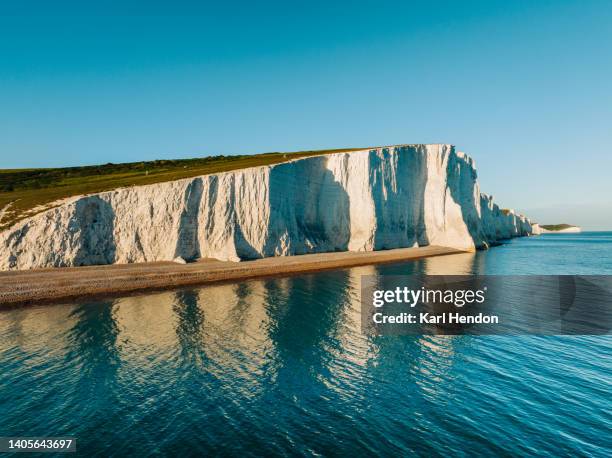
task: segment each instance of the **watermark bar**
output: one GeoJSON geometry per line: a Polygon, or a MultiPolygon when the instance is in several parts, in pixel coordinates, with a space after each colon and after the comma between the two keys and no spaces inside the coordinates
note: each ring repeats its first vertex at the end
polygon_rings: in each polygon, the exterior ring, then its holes
{"type": "Polygon", "coordinates": [[[361,321],[363,333],[374,335],[599,335],[612,333],[612,276],[491,276],[483,275],[439,276],[394,276],[363,276],[361,287],[361,321]]]}
{"type": "Polygon", "coordinates": [[[67,453],[76,452],[76,438],[72,437],[0,437],[0,453],[4,452],[17,453],[21,452],[50,453],[67,453]]]}

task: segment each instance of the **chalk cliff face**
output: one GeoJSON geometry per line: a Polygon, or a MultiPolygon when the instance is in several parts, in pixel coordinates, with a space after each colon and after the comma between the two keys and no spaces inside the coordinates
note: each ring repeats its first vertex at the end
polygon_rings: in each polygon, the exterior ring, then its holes
{"type": "Polygon", "coordinates": [[[233,260],[334,251],[366,251],[415,246],[438,245],[467,249],[486,247],[498,240],[532,233],[531,221],[511,211],[503,211],[486,195],[480,193],[473,160],[449,145],[416,145],[392,147],[316,156],[275,165],[258,167],[158,184],[120,189],[71,199],[60,206],[18,223],[0,234],[0,270],[170,260],[178,256],[188,260],[206,257],[233,260]]]}

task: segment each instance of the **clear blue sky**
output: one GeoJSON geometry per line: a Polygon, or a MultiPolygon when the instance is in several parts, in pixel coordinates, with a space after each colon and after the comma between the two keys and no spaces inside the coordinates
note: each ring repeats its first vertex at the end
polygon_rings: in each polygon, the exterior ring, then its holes
{"type": "Polygon", "coordinates": [[[483,190],[493,194],[501,205],[524,210],[537,219],[582,224],[589,228],[612,228],[612,1],[558,1],[289,2],[99,2],[11,2],[0,0],[0,168],[43,167],[231,154],[406,143],[450,142],[476,159],[483,190]]]}

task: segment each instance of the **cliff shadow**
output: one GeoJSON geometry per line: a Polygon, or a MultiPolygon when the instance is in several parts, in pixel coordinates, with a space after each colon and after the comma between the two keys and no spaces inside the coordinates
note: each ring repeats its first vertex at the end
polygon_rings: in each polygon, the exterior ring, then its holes
{"type": "Polygon", "coordinates": [[[350,198],[345,188],[328,167],[330,158],[326,156],[318,156],[276,166],[271,169],[269,189],[270,218],[264,251],[264,255],[293,254],[300,254],[329,251],[348,251],[351,230],[350,207],[350,198]]]}
{"type": "Polygon", "coordinates": [[[79,246],[73,261],[74,266],[111,264],[115,261],[116,247],[114,236],[114,222],[115,214],[111,204],[100,197],[96,195],[79,199],[75,204],[75,211],[68,228],[79,231],[79,246]]]}
{"type": "Polygon", "coordinates": [[[480,192],[476,196],[475,189],[477,178],[477,174],[472,164],[469,163],[465,156],[456,153],[450,155],[447,165],[447,181],[451,196],[455,203],[460,206],[462,218],[469,234],[477,248],[481,246],[486,237],[483,233],[478,208],[480,205],[480,192]]]}
{"type": "Polygon", "coordinates": [[[200,257],[200,248],[198,236],[199,222],[198,223],[199,210],[202,198],[203,190],[203,183],[202,178],[196,178],[189,183],[185,190],[184,205],[179,222],[178,233],[174,257],[181,257],[187,261],[192,261],[200,257]]]}
{"type": "Polygon", "coordinates": [[[369,156],[369,178],[374,205],[376,224],[373,243],[375,250],[379,250],[408,247],[415,245],[422,246],[429,245],[425,222],[425,192],[428,173],[427,152],[420,151],[412,147],[400,147],[391,152],[388,148],[384,148],[380,151],[371,149],[369,156]]]}
{"type": "MultiPolygon", "coordinates": [[[[229,208],[232,208],[231,219],[231,223],[233,226],[233,233],[232,235],[235,249],[238,257],[244,260],[262,258],[262,254],[252,245],[248,232],[249,227],[245,232],[238,210],[239,206],[243,208],[241,200],[244,196],[238,197],[240,194],[237,188],[236,179],[235,175],[232,180],[229,208]]],[[[261,211],[262,202],[259,201],[255,202],[248,202],[247,205],[254,207],[261,211]]],[[[258,227],[256,230],[260,230],[258,227]]]]}
{"type": "Polygon", "coordinates": [[[258,259],[262,258],[262,256],[253,245],[249,242],[247,237],[244,233],[240,222],[236,219],[234,223],[234,234],[233,232],[234,245],[240,259],[245,260],[254,259],[258,259]]]}

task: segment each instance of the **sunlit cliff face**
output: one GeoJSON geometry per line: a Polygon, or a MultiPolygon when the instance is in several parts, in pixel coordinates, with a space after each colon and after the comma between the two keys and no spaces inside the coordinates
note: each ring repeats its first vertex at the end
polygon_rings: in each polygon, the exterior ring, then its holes
{"type": "Polygon", "coordinates": [[[531,234],[530,221],[512,212],[502,212],[489,196],[480,193],[473,160],[450,145],[412,145],[315,156],[270,166],[257,167],[213,175],[76,197],[57,207],[23,221],[0,234],[0,266],[1,270],[171,260],[178,256],[188,260],[211,258],[234,261],[266,257],[337,251],[367,251],[405,247],[439,245],[468,250],[487,246],[499,239],[531,234]]]}

